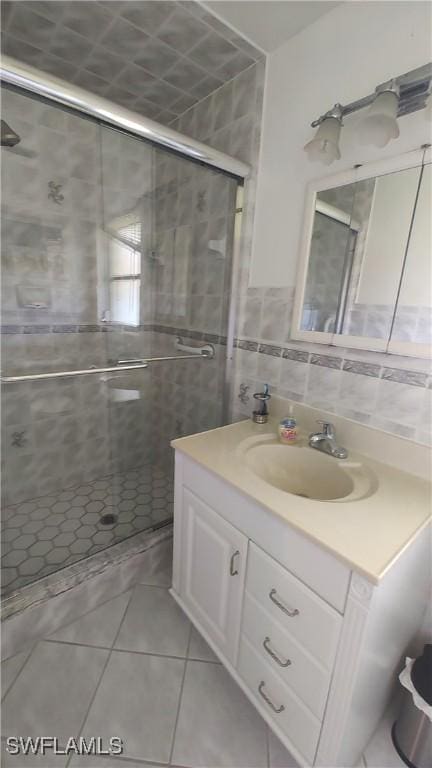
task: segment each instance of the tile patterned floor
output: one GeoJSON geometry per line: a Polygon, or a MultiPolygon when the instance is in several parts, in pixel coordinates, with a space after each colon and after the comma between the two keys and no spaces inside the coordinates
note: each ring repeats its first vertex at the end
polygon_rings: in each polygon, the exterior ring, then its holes
{"type": "Polygon", "coordinates": [[[3,595],[97,552],[134,534],[152,527],[172,518],[173,496],[173,482],[171,474],[156,466],[147,465],[138,469],[113,476],[107,476],[79,486],[7,507],[2,511],[2,551],[1,562],[3,595]],[[116,522],[107,525],[102,524],[101,519],[106,514],[115,514],[116,522]]]}
{"type": "Polygon", "coordinates": [[[294,760],[270,732],[264,722],[169,595],[170,573],[168,566],[150,577],[144,571],[133,589],[109,601],[40,642],[29,652],[20,653],[2,664],[3,691],[3,736],[44,734],[57,735],[63,741],[70,736],[120,736],[124,743],[124,754],[117,758],[14,757],[6,753],[4,741],[2,747],[2,765],[6,768],[33,766],[45,768],[151,768],[157,765],[198,768],[297,768],[294,760]]]}

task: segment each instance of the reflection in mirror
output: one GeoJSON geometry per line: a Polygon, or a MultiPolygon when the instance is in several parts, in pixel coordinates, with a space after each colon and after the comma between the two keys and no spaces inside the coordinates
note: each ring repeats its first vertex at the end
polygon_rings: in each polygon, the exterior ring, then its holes
{"type": "Polygon", "coordinates": [[[411,342],[428,345],[432,343],[432,270],[431,257],[432,229],[431,222],[432,200],[432,183],[431,164],[424,166],[413,222],[402,279],[395,318],[391,336],[391,341],[406,342],[411,342]]]}
{"type": "Polygon", "coordinates": [[[351,225],[351,213],[354,200],[355,184],[350,184],[339,188],[326,190],[318,193],[316,199],[314,221],[302,318],[302,330],[330,332],[335,333],[341,290],[341,277],[348,268],[347,258],[353,249],[356,237],[356,231],[351,225]]]}
{"type": "Polygon", "coordinates": [[[351,279],[348,287],[347,308],[342,326],[337,332],[352,335],[387,340],[390,334],[415,202],[421,169],[417,167],[359,182],[356,187],[353,215],[360,223],[359,237],[354,255],[351,279]]]}
{"type": "Polygon", "coordinates": [[[420,168],[416,167],[320,191],[316,195],[315,210],[301,323],[301,330],[313,331],[383,340],[389,340],[420,175],[420,168]]]}

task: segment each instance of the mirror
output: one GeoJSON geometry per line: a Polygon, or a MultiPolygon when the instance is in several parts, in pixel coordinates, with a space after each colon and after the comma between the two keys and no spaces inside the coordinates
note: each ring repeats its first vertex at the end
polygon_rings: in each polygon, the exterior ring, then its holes
{"type": "Polygon", "coordinates": [[[367,168],[350,171],[333,178],[314,183],[308,193],[302,263],[296,294],[293,337],[311,341],[422,356],[424,352],[420,347],[431,342],[431,278],[430,255],[431,231],[431,166],[420,162],[389,172],[389,161],[385,162],[383,172],[369,175],[367,168]],[[333,183],[341,178],[348,182],[350,175],[353,180],[348,183],[333,183]]]}
{"type": "Polygon", "coordinates": [[[399,347],[401,352],[410,344],[431,346],[432,340],[432,265],[431,256],[432,234],[432,178],[431,165],[424,165],[423,172],[413,219],[413,225],[405,262],[390,343],[390,352],[395,347],[399,347]]]}

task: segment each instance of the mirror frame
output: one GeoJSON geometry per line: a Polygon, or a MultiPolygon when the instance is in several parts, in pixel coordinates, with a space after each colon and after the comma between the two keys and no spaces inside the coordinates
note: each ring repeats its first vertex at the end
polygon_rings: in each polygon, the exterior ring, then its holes
{"type": "Polygon", "coordinates": [[[315,213],[316,201],[318,193],[329,189],[354,183],[359,181],[429,164],[432,160],[431,146],[409,151],[403,154],[375,162],[357,166],[335,174],[313,180],[307,185],[297,273],[291,334],[291,339],[340,347],[345,347],[417,357],[430,357],[430,345],[412,342],[393,341],[389,339],[376,339],[364,336],[355,336],[317,331],[306,331],[301,329],[301,323],[309,260],[315,213]]]}

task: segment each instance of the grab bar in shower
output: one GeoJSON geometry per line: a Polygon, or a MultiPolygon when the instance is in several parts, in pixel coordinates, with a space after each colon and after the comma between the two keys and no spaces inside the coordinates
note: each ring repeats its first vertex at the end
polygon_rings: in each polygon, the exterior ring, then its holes
{"type": "Polygon", "coordinates": [[[212,352],[201,352],[193,354],[160,357],[148,358],[140,360],[128,365],[119,365],[100,368],[92,368],[66,371],[62,371],[34,374],[29,374],[17,376],[4,376],[0,377],[1,383],[13,383],[70,377],[93,374],[114,373],[143,369],[147,368],[149,363],[178,360],[205,358],[210,358],[214,356],[214,347],[212,352]]]}
{"type": "Polygon", "coordinates": [[[210,358],[214,358],[215,354],[215,350],[213,344],[208,344],[197,347],[189,345],[184,344],[183,338],[179,336],[176,338],[175,347],[180,351],[191,353],[191,356],[198,356],[210,358]]]}

